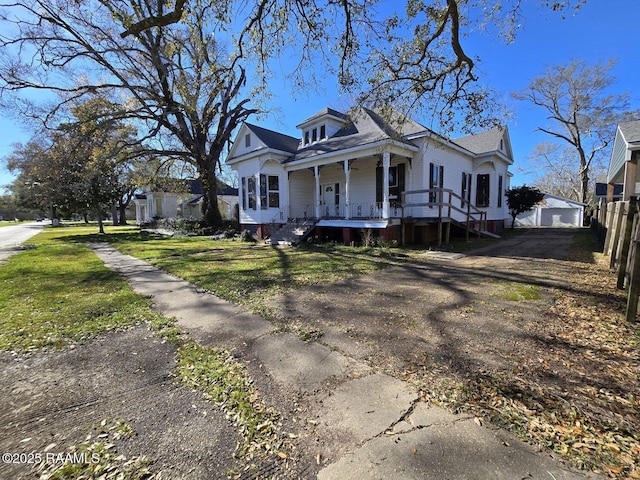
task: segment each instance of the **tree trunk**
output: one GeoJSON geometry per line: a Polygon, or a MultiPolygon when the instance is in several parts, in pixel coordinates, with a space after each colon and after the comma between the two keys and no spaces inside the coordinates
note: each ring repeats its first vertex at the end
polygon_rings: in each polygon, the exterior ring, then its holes
{"type": "Polygon", "coordinates": [[[206,226],[214,229],[222,226],[222,218],[217,199],[217,184],[215,172],[215,162],[206,162],[206,165],[199,165],[199,173],[203,188],[202,209],[203,220],[206,226]]]}
{"type": "Polygon", "coordinates": [[[112,211],[113,226],[115,226],[119,225],[118,216],[118,209],[116,204],[113,204],[111,209],[112,211]]]}
{"type": "Polygon", "coordinates": [[[97,216],[98,216],[99,232],[101,234],[105,234],[104,227],[101,209],[98,209],[97,216]]]}
{"type": "Polygon", "coordinates": [[[118,207],[119,213],[119,220],[118,225],[128,225],[126,217],[126,205],[120,203],[118,207]]]}
{"type": "MultiPolygon", "coordinates": [[[[580,190],[581,202],[588,205],[589,175],[589,167],[584,156],[583,152],[580,152],[580,172],[579,170],[580,178],[580,190]]],[[[587,220],[587,208],[584,209],[583,226],[587,220]]]]}

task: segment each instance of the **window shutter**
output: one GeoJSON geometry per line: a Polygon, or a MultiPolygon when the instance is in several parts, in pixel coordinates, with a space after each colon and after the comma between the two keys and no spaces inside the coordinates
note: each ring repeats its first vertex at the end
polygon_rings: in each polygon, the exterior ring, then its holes
{"type": "Polygon", "coordinates": [[[383,201],[383,189],[382,180],[383,174],[382,167],[376,167],[376,202],[379,203],[383,201]]]}
{"type": "Polygon", "coordinates": [[[397,179],[398,185],[398,191],[397,193],[398,197],[398,201],[401,201],[401,195],[405,190],[405,165],[404,163],[397,166],[398,170],[398,181],[397,179]]]}

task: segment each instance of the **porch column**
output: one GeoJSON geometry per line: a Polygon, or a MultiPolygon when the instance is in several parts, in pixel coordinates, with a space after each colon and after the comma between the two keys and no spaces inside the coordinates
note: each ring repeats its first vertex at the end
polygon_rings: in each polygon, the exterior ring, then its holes
{"type": "Polygon", "coordinates": [[[135,203],[134,201],[136,213],[136,224],[139,225],[143,222],[141,218],[141,209],[140,204],[136,201],[135,203]]]}
{"type": "Polygon", "coordinates": [[[321,199],[320,190],[320,186],[319,167],[314,165],[315,189],[314,193],[315,213],[315,218],[321,218],[321,212],[320,197],[321,199]]]}
{"type": "Polygon", "coordinates": [[[383,171],[382,175],[383,183],[383,194],[382,217],[384,220],[389,218],[390,205],[389,200],[389,179],[390,157],[390,152],[383,152],[383,171]]]}
{"type": "Polygon", "coordinates": [[[606,203],[614,202],[613,201],[615,188],[615,184],[611,183],[608,183],[607,186],[606,199],[606,203]]]}
{"type": "Polygon", "coordinates": [[[346,160],[344,163],[345,185],[345,209],[344,216],[346,219],[350,219],[350,160],[346,160]]]}
{"type": "Polygon", "coordinates": [[[631,159],[625,162],[625,172],[623,194],[623,200],[625,201],[629,200],[631,196],[635,195],[635,184],[637,165],[637,158],[634,154],[631,159]]]}

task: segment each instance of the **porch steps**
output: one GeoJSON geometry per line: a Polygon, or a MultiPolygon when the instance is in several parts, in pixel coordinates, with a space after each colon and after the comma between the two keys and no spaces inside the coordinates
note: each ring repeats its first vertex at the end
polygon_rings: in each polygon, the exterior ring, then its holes
{"type": "Polygon", "coordinates": [[[486,231],[481,231],[478,233],[482,236],[498,239],[502,237],[501,236],[491,232],[484,230],[486,231]]]}
{"type": "MultiPolygon", "coordinates": [[[[501,236],[491,232],[484,230],[479,230],[472,221],[469,232],[475,235],[483,237],[498,239],[502,237],[501,236]]],[[[454,219],[449,219],[450,222],[462,229],[466,229],[466,222],[461,222],[454,219]]]]}
{"type": "Polygon", "coordinates": [[[270,237],[266,242],[272,245],[295,245],[301,243],[312,231],[315,226],[316,222],[311,220],[307,220],[303,222],[291,221],[282,225],[275,225],[272,230],[270,237]]]}

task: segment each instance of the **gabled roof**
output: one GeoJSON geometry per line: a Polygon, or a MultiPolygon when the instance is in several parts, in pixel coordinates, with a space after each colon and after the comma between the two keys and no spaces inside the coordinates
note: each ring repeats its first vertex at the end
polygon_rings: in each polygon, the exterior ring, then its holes
{"type": "MultiPolygon", "coordinates": [[[[506,127],[495,127],[490,130],[452,140],[452,142],[477,155],[501,150],[500,149],[500,141],[505,138],[505,131],[506,127]]],[[[508,152],[510,150],[504,150],[508,152]]]]}
{"type": "Polygon", "coordinates": [[[620,183],[624,182],[625,163],[631,159],[632,152],[640,150],[640,120],[624,122],[618,124],[616,129],[607,176],[607,183],[620,183]]]}
{"type": "Polygon", "coordinates": [[[297,150],[300,142],[300,140],[291,136],[263,128],[249,123],[245,123],[246,127],[257,136],[259,140],[265,144],[269,148],[283,151],[293,153],[297,150]]]}
{"type": "Polygon", "coordinates": [[[334,117],[338,120],[347,120],[347,116],[343,113],[331,108],[327,107],[316,113],[302,122],[295,127],[299,128],[314,121],[315,120],[325,116],[330,116],[334,117]]]}
{"type": "MultiPolygon", "coordinates": [[[[412,145],[401,138],[403,134],[394,129],[382,116],[371,110],[361,107],[355,107],[345,117],[345,125],[329,139],[309,145],[297,151],[295,155],[286,160],[285,163],[296,161],[327,153],[368,145],[383,140],[391,139],[412,145]]],[[[425,130],[423,126],[413,122],[407,128],[409,132],[415,129],[425,130]]]]}
{"type": "Polygon", "coordinates": [[[581,202],[564,197],[547,193],[544,193],[544,197],[542,201],[537,204],[545,208],[572,208],[576,206],[586,206],[586,204],[581,202]]]}
{"type": "Polygon", "coordinates": [[[631,121],[620,123],[618,126],[623,137],[627,144],[640,143],[640,120],[631,121]]]}

